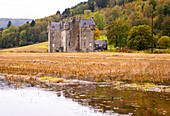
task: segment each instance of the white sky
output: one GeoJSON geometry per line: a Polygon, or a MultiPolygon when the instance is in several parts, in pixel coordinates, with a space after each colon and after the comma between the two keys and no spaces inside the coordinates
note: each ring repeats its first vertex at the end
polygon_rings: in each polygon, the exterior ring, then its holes
{"type": "Polygon", "coordinates": [[[1,0],[0,3],[0,18],[26,18],[33,19],[44,18],[45,16],[49,16],[55,14],[59,9],[61,13],[66,9],[64,8],[69,8],[75,5],[76,5],[82,1],[83,2],[88,0],[1,0]]]}

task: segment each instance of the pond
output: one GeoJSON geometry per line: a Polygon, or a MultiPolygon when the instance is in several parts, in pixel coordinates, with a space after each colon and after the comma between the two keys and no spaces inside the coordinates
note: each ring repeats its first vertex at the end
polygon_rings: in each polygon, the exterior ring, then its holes
{"type": "Polygon", "coordinates": [[[142,115],[146,116],[151,115],[151,116],[162,115],[170,115],[170,94],[165,92],[142,91],[130,90],[119,90],[115,88],[115,85],[109,84],[100,84],[96,85],[90,84],[68,84],[60,86],[46,87],[40,85],[33,87],[29,87],[31,86],[27,84],[23,84],[17,89],[15,84],[11,84],[4,81],[0,81],[0,114],[3,116],[13,116],[14,114],[17,116],[48,116],[46,115],[53,116],[57,115],[62,116],[102,116],[112,115],[119,116],[124,115],[122,116],[131,115],[142,115]]]}

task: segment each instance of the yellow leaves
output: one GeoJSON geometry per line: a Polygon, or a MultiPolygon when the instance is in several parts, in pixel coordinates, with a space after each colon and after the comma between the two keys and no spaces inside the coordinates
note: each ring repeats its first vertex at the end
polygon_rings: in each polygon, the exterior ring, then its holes
{"type": "Polygon", "coordinates": [[[98,28],[96,28],[95,31],[95,40],[99,40],[100,39],[100,35],[101,31],[100,32],[98,28]]]}

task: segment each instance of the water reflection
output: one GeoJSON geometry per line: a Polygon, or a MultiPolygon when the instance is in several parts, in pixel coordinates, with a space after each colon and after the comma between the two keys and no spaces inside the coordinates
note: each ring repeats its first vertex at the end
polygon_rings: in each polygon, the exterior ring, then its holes
{"type": "MultiPolygon", "coordinates": [[[[0,81],[0,115],[3,116],[52,116],[57,116],[55,115],[62,116],[92,116],[111,115],[120,115],[117,113],[109,112],[104,114],[99,112],[92,107],[85,105],[81,105],[77,102],[74,102],[74,99],[69,99],[73,97],[67,95],[65,89],[61,90],[61,89],[55,92],[53,91],[45,91],[44,89],[40,88],[22,86],[22,88],[15,88],[16,84],[11,84],[4,82],[0,81]]],[[[80,95],[78,96],[82,98],[86,96],[80,95]]],[[[75,90],[75,88],[72,89],[75,90]]]]}
{"type": "Polygon", "coordinates": [[[12,116],[14,114],[18,116],[26,116],[26,115],[30,116],[38,115],[45,116],[49,115],[50,116],[58,115],[65,116],[81,116],[81,115],[85,116],[98,115],[96,116],[105,115],[135,115],[150,116],[165,115],[170,116],[170,94],[165,92],[154,92],[152,91],[148,92],[132,90],[126,89],[128,90],[119,90],[115,88],[115,85],[105,83],[104,85],[96,84],[75,84],[55,85],[51,86],[40,84],[42,85],[35,85],[38,87],[29,87],[28,88],[29,84],[14,83],[8,83],[4,81],[0,81],[0,113],[3,116],[7,115],[12,116]],[[19,90],[18,87],[22,87],[19,90]]]}

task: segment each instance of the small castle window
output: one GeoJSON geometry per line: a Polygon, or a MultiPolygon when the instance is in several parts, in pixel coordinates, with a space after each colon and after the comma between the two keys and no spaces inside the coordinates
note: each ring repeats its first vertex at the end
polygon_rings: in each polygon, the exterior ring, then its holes
{"type": "Polygon", "coordinates": [[[71,42],[69,42],[69,46],[71,46],[71,42]]]}
{"type": "Polygon", "coordinates": [[[86,33],[86,30],[84,30],[84,33],[86,33]]]}
{"type": "Polygon", "coordinates": [[[86,23],[84,23],[83,26],[84,28],[86,25],[86,23]]]}
{"type": "Polygon", "coordinates": [[[92,43],[90,43],[90,48],[92,45],[92,43]]]}
{"type": "Polygon", "coordinates": [[[51,40],[54,41],[54,38],[51,40]]]}
{"type": "Polygon", "coordinates": [[[72,30],[72,27],[70,27],[70,30],[72,30]]]}
{"type": "Polygon", "coordinates": [[[86,46],[86,42],[84,42],[84,46],[86,46]]]}
{"type": "Polygon", "coordinates": [[[86,36],[84,36],[84,39],[86,39],[86,36]]]}
{"type": "Polygon", "coordinates": [[[55,36],[54,32],[53,35],[54,36],[55,36]]]}
{"type": "Polygon", "coordinates": [[[55,47],[55,44],[52,44],[52,47],[55,47]]]}
{"type": "Polygon", "coordinates": [[[70,39],[71,35],[71,34],[69,34],[68,36],[70,39]]]}

